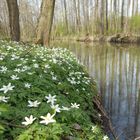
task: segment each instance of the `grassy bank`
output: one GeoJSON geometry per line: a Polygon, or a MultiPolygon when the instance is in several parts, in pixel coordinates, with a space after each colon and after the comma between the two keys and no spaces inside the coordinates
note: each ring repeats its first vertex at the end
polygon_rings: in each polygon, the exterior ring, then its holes
{"type": "Polygon", "coordinates": [[[22,46],[15,42],[0,41],[0,139],[3,140],[9,139],[12,140],[57,140],[61,139],[80,140],[106,140],[108,139],[101,128],[101,125],[96,121],[100,116],[94,107],[92,101],[97,92],[95,83],[89,76],[85,69],[76,59],[71,52],[65,49],[56,48],[50,49],[45,48],[36,46],[22,46]]]}
{"type": "Polygon", "coordinates": [[[119,34],[110,35],[112,36],[98,35],[93,35],[95,36],[90,35],[76,36],[72,36],[56,37],[52,38],[52,40],[59,40],[66,41],[70,40],[74,41],[85,42],[85,43],[90,42],[107,42],[119,44],[123,43],[124,45],[124,43],[129,44],[139,44],[140,42],[140,37],[139,35],[131,34],[123,34],[117,33],[119,34]]]}

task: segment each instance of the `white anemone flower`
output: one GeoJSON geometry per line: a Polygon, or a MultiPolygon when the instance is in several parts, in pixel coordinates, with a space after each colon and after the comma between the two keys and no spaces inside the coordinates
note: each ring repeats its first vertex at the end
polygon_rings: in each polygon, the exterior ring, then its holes
{"type": "Polygon", "coordinates": [[[32,65],[35,67],[33,68],[39,68],[39,65],[37,64],[32,65]]]}
{"type": "Polygon", "coordinates": [[[57,105],[53,105],[50,107],[56,111],[54,112],[61,112],[60,109],[61,109],[58,104],[57,105]]]}
{"type": "Polygon", "coordinates": [[[22,71],[18,68],[17,68],[13,71],[19,73],[22,71]]]}
{"type": "Polygon", "coordinates": [[[13,80],[18,80],[20,78],[16,75],[12,75],[11,78],[13,80]]]}
{"type": "Polygon", "coordinates": [[[0,96],[0,102],[4,102],[7,103],[8,101],[7,100],[11,97],[0,96]]]}
{"type": "Polygon", "coordinates": [[[28,104],[29,102],[28,107],[38,107],[41,102],[36,101],[38,100],[34,101],[30,101],[29,99],[28,104]]]}
{"type": "Polygon", "coordinates": [[[51,103],[53,105],[56,100],[56,95],[52,96],[50,93],[49,96],[45,96],[46,100],[47,98],[47,103],[51,103]]]}
{"type": "Polygon", "coordinates": [[[47,63],[45,66],[46,69],[49,69],[50,67],[47,63]]]}
{"type": "Polygon", "coordinates": [[[52,80],[55,80],[53,81],[57,80],[57,77],[56,76],[52,76],[52,80]]]}
{"type": "Polygon", "coordinates": [[[69,111],[70,109],[70,108],[62,106],[61,110],[69,111]]]}
{"type": "Polygon", "coordinates": [[[0,72],[2,73],[6,73],[7,69],[7,67],[5,66],[1,66],[0,69],[1,67],[0,72]]]}
{"type": "Polygon", "coordinates": [[[31,84],[27,83],[24,84],[25,88],[30,88],[31,86],[31,84]]]}
{"type": "Polygon", "coordinates": [[[103,140],[109,140],[109,139],[107,135],[106,134],[103,138],[103,140]]]}
{"type": "Polygon", "coordinates": [[[3,86],[0,90],[0,91],[4,91],[2,92],[6,93],[11,90],[14,90],[12,89],[16,86],[12,86],[10,82],[7,86],[3,85],[3,86]]]}
{"type": "Polygon", "coordinates": [[[55,114],[51,115],[52,114],[48,113],[47,116],[41,116],[40,118],[44,120],[40,121],[40,123],[47,125],[50,123],[53,123],[57,121],[54,119],[53,118],[55,114]]]}
{"type": "Polygon", "coordinates": [[[37,119],[32,116],[34,115],[30,115],[30,117],[25,117],[25,121],[23,122],[22,123],[22,124],[27,126],[28,125],[33,123],[35,119],[36,120],[37,119]]]}
{"type": "Polygon", "coordinates": [[[4,58],[5,57],[0,55],[0,60],[3,60],[4,58]]]}
{"type": "Polygon", "coordinates": [[[11,60],[14,60],[19,59],[19,56],[17,56],[14,54],[12,55],[10,56],[12,56],[11,60]]]}
{"type": "Polygon", "coordinates": [[[78,109],[80,105],[80,104],[75,103],[71,103],[71,108],[77,108],[78,109]]]}
{"type": "Polygon", "coordinates": [[[94,133],[97,127],[98,126],[92,126],[91,130],[94,132],[92,133],[94,133]]]}

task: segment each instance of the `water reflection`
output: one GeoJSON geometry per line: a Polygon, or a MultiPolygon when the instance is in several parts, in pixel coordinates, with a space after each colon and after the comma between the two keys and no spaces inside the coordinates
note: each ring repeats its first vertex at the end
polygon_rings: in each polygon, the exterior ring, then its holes
{"type": "Polygon", "coordinates": [[[77,57],[80,61],[82,63],[87,66],[88,70],[91,75],[97,79],[97,81],[104,106],[110,115],[112,119],[115,129],[120,137],[121,140],[132,140],[140,135],[140,47],[136,46],[130,47],[126,46],[116,46],[108,44],[92,44],[76,43],[66,42],[60,43],[56,42],[58,46],[65,47],[74,52],[77,57]]]}

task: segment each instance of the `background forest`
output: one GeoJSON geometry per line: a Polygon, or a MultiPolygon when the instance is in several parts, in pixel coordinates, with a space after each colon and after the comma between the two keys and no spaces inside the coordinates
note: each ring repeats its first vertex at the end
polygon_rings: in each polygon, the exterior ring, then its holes
{"type": "MultiPolygon", "coordinates": [[[[71,36],[75,35],[76,37],[79,36],[88,34],[93,35],[111,35],[116,33],[131,34],[139,34],[140,30],[140,22],[139,7],[140,3],[139,0],[56,0],[55,3],[52,32],[52,37],[58,37],[71,36]]],[[[27,41],[35,39],[37,25],[40,12],[41,0],[18,0],[19,12],[20,24],[21,36],[21,40],[27,41]]],[[[0,37],[5,38],[9,37],[9,27],[8,10],[6,0],[0,0],[0,33],[1,31],[0,37]]]]}

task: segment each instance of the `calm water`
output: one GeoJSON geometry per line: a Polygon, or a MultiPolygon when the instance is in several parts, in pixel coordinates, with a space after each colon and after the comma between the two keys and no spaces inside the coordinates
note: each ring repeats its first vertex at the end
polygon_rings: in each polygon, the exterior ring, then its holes
{"type": "Polygon", "coordinates": [[[113,125],[118,135],[120,135],[120,140],[133,140],[137,137],[140,137],[140,46],[118,45],[117,46],[108,44],[89,44],[73,42],[56,42],[55,46],[63,47],[67,48],[73,52],[80,61],[80,62],[86,66],[89,72],[92,77],[96,78],[98,85],[100,94],[102,95],[102,100],[103,104],[110,116],[112,120],[113,125]]]}

